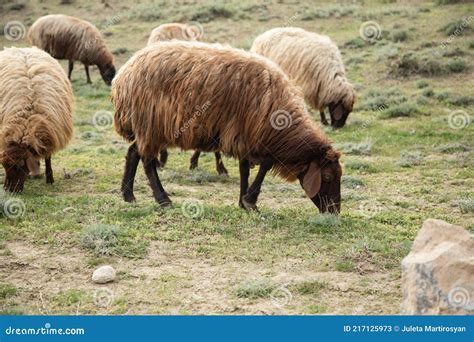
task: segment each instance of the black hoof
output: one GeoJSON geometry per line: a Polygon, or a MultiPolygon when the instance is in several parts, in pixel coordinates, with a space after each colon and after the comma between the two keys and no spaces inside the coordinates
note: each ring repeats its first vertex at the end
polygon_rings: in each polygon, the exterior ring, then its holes
{"type": "Polygon", "coordinates": [[[126,202],[131,203],[136,202],[136,199],[134,195],[132,194],[123,194],[123,198],[126,202]]]}

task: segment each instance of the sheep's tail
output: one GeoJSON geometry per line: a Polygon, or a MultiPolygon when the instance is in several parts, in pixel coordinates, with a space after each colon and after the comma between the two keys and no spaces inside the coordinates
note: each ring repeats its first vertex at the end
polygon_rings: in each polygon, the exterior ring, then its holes
{"type": "Polygon", "coordinates": [[[120,105],[124,102],[120,100],[120,94],[122,90],[119,84],[114,81],[113,80],[111,100],[115,108],[114,119],[114,125],[116,132],[126,140],[130,142],[134,141],[135,137],[133,132],[130,115],[126,114],[129,112],[124,108],[120,105]]]}

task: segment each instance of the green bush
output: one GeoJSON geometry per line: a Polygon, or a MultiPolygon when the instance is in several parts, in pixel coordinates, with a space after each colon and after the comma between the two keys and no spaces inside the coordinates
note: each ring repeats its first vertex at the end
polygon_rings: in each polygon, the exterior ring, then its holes
{"type": "Polygon", "coordinates": [[[344,47],[352,49],[355,49],[364,47],[366,45],[364,40],[359,37],[351,39],[344,44],[344,47]]]}
{"type": "Polygon", "coordinates": [[[408,38],[408,32],[405,30],[393,30],[390,35],[390,39],[394,42],[403,42],[407,40],[408,38]]]}
{"type": "Polygon", "coordinates": [[[423,95],[427,97],[431,97],[435,95],[434,91],[432,90],[434,89],[428,88],[426,89],[424,89],[422,93],[423,95]]]}
{"type": "Polygon", "coordinates": [[[457,58],[454,59],[449,61],[447,65],[450,71],[454,73],[458,73],[463,71],[467,69],[467,67],[466,63],[463,59],[457,58]]]}
{"type": "Polygon", "coordinates": [[[416,83],[417,88],[421,89],[424,88],[428,87],[429,83],[425,80],[418,80],[416,83]]]}
{"type": "Polygon", "coordinates": [[[418,113],[419,112],[417,108],[413,103],[409,102],[405,102],[388,108],[388,109],[383,112],[383,117],[389,118],[402,117],[408,117],[418,113]]]}

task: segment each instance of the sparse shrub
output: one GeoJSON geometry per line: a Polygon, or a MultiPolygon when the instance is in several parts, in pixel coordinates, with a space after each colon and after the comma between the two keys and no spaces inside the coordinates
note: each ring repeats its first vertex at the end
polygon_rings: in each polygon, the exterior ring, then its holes
{"type": "Polygon", "coordinates": [[[467,146],[463,144],[459,143],[448,143],[450,144],[445,144],[438,147],[436,150],[442,153],[446,153],[449,154],[459,152],[466,152],[470,150],[471,149],[467,146]]]}
{"type": "Polygon", "coordinates": [[[351,143],[335,144],[336,148],[344,152],[344,153],[356,155],[370,155],[371,153],[372,148],[373,144],[370,140],[366,140],[358,143],[351,143]]]}
{"type": "Polygon", "coordinates": [[[128,49],[125,47],[120,47],[115,49],[111,52],[115,55],[119,55],[124,54],[128,52],[128,49]]]}
{"type": "Polygon", "coordinates": [[[393,87],[386,90],[375,89],[371,89],[367,92],[365,98],[367,99],[360,105],[360,109],[370,110],[375,111],[380,111],[388,108],[393,105],[405,102],[407,101],[407,99],[400,90],[398,87],[393,87]]]}
{"type": "Polygon", "coordinates": [[[464,50],[463,50],[458,47],[457,47],[453,49],[447,49],[442,53],[443,57],[454,57],[461,56],[465,55],[465,54],[464,50]]]}
{"type": "Polygon", "coordinates": [[[440,29],[448,36],[454,35],[458,36],[462,35],[466,33],[466,31],[470,30],[469,23],[465,18],[463,19],[454,21],[447,24],[440,29]]]}
{"type": "Polygon", "coordinates": [[[387,118],[404,117],[408,117],[418,113],[419,112],[417,108],[413,103],[409,102],[405,102],[388,108],[388,109],[384,111],[382,116],[387,118]]]}
{"type": "Polygon", "coordinates": [[[424,95],[419,95],[416,99],[416,103],[419,105],[425,105],[429,103],[428,98],[424,95]]]}
{"type": "Polygon", "coordinates": [[[25,8],[27,6],[23,3],[15,3],[17,4],[13,4],[9,6],[9,10],[12,11],[19,11],[25,8]]]}
{"type": "Polygon", "coordinates": [[[0,299],[6,299],[6,298],[14,296],[17,292],[17,288],[15,286],[8,284],[0,284],[0,299]]]}
{"type": "Polygon", "coordinates": [[[354,161],[349,161],[344,164],[345,167],[352,170],[367,171],[373,171],[373,169],[372,165],[366,162],[359,160],[352,160],[354,161]]]}
{"type": "Polygon", "coordinates": [[[377,61],[382,61],[391,60],[398,56],[399,54],[399,47],[392,43],[390,43],[380,48],[376,51],[377,61]]]}
{"type": "Polygon", "coordinates": [[[336,227],[340,224],[340,220],[338,216],[333,214],[328,213],[324,213],[316,216],[309,219],[308,222],[311,226],[314,226],[328,228],[336,227]]]}
{"type": "Polygon", "coordinates": [[[363,186],[364,186],[365,183],[360,179],[356,177],[348,175],[344,175],[343,177],[342,175],[342,181],[341,181],[343,185],[344,186],[348,188],[353,189],[363,186]]]}
{"type": "Polygon", "coordinates": [[[459,58],[455,58],[455,59],[450,60],[447,65],[450,71],[454,73],[458,73],[464,71],[467,67],[466,63],[463,59],[459,58]]]}
{"type": "Polygon", "coordinates": [[[463,107],[469,106],[472,104],[474,104],[474,97],[469,95],[465,95],[452,99],[451,99],[447,102],[449,103],[456,106],[465,106],[463,107]]]}
{"type": "Polygon", "coordinates": [[[427,88],[423,90],[422,94],[427,97],[431,97],[434,96],[435,93],[434,92],[432,88],[427,88]]]}
{"type": "Polygon", "coordinates": [[[266,279],[257,279],[255,280],[247,281],[242,283],[238,285],[234,288],[234,294],[239,298],[255,299],[269,297],[274,290],[276,289],[276,285],[271,282],[270,280],[266,279]]]}
{"type": "Polygon", "coordinates": [[[344,47],[348,48],[353,49],[361,48],[365,46],[365,44],[364,40],[359,37],[351,39],[344,44],[344,47]]]}
{"type": "Polygon", "coordinates": [[[428,87],[429,83],[425,80],[418,80],[416,83],[417,88],[421,89],[424,88],[428,87]]]}
{"type": "Polygon", "coordinates": [[[450,97],[450,93],[446,91],[442,91],[444,92],[437,93],[435,96],[437,100],[442,101],[446,100],[450,97]]]}
{"type": "Polygon", "coordinates": [[[403,55],[398,59],[391,63],[391,73],[396,76],[408,76],[416,74],[428,76],[434,76],[443,74],[446,70],[446,67],[432,51],[428,53],[426,52],[421,54],[410,52],[403,55]]]}
{"type": "Polygon", "coordinates": [[[317,281],[306,281],[290,286],[289,290],[292,292],[297,292],[302,295],[318,295],[323,289],[327,288],[328,284],[323,282],[317,281]]]}
{"type": "Polygon", "coordinates": [[[401,153],[401,157],[397,164],[402,167],[407,167],[405,168],[421,165],[423,161],[423,156],[421,152],[419,151],[402,151],[401,153]]]}
{"type": "Polygon", "coordinates": [[[394,42],[403,42],[407,40],[408,38],[408,32],[405,30],[393,30],[390,35],[390,39],[394,42]]]}
{"type": "Polygon", "coordinates": [[[97,255],[110,255],[114,254],[118,244],[118,239],[119,231],[118,227],[109,225],[98,224],[90,227],[85,231],[82,237],[82,244],[85,248],[93,250],[97,255]]]}
{"type": "Polygon", "coordinates": [[[468,44],[468,46],[470,49],[474,49],[474,41],[470,41],[468,44]]]}
{"type": "Polygon", "coordinates": [[[198,21],[202,23],[206,23],[214,20],[218,18],[231,18],[235,13],[229,8],[225,6],[219,5],[209,5],[207,6],[203,6],[197,9],[191,17],[191,21],[198,21]]]}
{"type": "Polygon", "coordinates": [[[440,5],[451,4],[455,4],[464,2],[466,0],[436,0],[436,4],[440,5]]]}
{"type": "Polygon", "coordinates": [[[461,211],[461,213],[470,213],[474,212],[474,200],[471,198],[467,198],[469,199],[462,199],[458,201],[458,204],[461,211]]]}

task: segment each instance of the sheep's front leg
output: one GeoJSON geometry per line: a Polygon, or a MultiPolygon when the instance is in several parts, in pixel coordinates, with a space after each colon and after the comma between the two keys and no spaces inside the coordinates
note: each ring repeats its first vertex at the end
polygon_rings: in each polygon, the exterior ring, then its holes
{"type": "Polygon", "coordinates": [[[51,156],[45,158],[45,167],[46,183],[49,184],[53,184],[54,182],[53,172],[51,164],[51,156]]]}
{"type": "Polygon", "coordinates": [[[164,168],[167,162],[168,157],[168,153],[167,149],[164,149],[160,151],[159,167],[164,168]]]}
{"type": "Polygon", "coordinates": [[[240,187],[239,206],[242,208],[246,209],[243,202],[243,196],[247,193],[248,187],[248,183],[250,171],[250,165],[248,160],[244,159],[243,159],[239,161],[240,182],[240,187]]]}
{"type": "Polygon", "coordinates": [[[142,158],[142,162],[151,187],[153,191],[154,199],[163,207],[167,207],[171,206],[171,201],[168,196],[161,183],[156,169],[157,167],[157,158],[142,158]]]}
{"type": "Polygon", "coordinates": [[[223,163],[221,153],[219,152],[215,152],[216,165],[216,169],[219,175],[228,175],[228,172],[223,163]]]}
{"type": "Polygon", "coordinates": [[[135,202],[135,198],[133,193],[134,185],[134,180],[136,173],[137,168],[140,160],[140,156],[137,149],[136,143],[133,143],[129,148],[127,153],[124,174],[121,187],[121,191],[124,199],[127,202],[135,202]]]}
{"type": "Polygon", "coordinates": [[[267,173],[273,166],[273,159],[267,159],[262,162],[256,177],[254,181],[248,189],[246,194],[242,197],[242,202],[246,210],[258,210],[256,204],[259,195],[261,190],[261,186],[265,177],[267,173]]]}
{"type": "Polygon", "coordinates": [[[196,150],[192,156],[190,160],[190,170],[192,170],[198,167],[198,162],[200,155],[201,152],[198,150],[196,150]]]}
{"type": "Polygon", "coordinates": [[[326,116],[324,112],[325,111],[320,111],[321,123],[326,126],[330,124],[329,123],[326,118],[326,116]]]}
{"type": "Polygon", "coordinates": [[[73,69],[74,65],[74,61],[73,60],[69,60],[68,76],[68,78],[71,82],[71,76],[73,69]]]}

